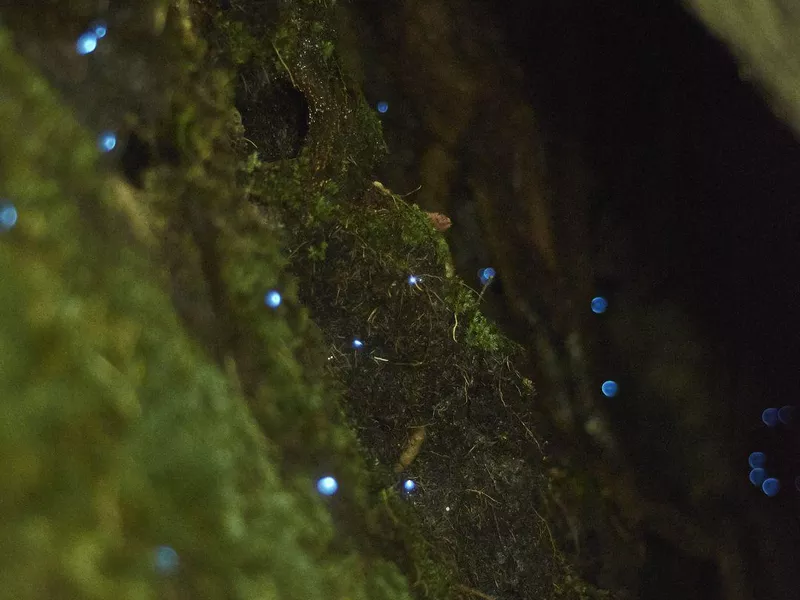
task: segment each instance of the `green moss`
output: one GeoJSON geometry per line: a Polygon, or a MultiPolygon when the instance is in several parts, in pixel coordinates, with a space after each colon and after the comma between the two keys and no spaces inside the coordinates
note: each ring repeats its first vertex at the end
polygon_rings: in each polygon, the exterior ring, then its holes
{"type": "Polygon", "coordinates": [[[71,597],[157,597],[164,585],[211,598],[246,589],[273,589],[283,597],[328,598],[325,587],[340,577],[344,565],[331,560],[328,575],[309,564],[309,553],[319,555],[332,538],[331,522],[320,505],[312,512],[302,506],[299,493],[287,494],[277,476],[274,458],[243,402],[232,393],[224,377],[198,353],[182,331],[169,302],[141,248],[124,246],[117,234],[127,226],[103,189],[108,176],[99,169],[93,142],[60,106],[47,88],[14,56],[3,34],[0,76],[6,84],[0,112],[7,125],[0,134],[4,191],[19,206],[20,222],[0,243],[0,261],[11,267],[4,278],[0,344],[4,357],[0,391],[6,400],[2,434],[3,454],[13,466],[11,476],[3,479],[4,515],[3,537],[17,549],[3,564],[5,592],[16,598],[32,598],[51,588],[71,597]],[[185,566],[173,583],[160,583],[150,567],[154,546],[166,542],[177,549],[185,566]],[[269,553],[269,542],[281,538],[281,553],[269,553]]]}
{"type": "MultiPolygon", "coordinates": [[[[58,78],[59,64],[36,35],[37,11],[24,8],[2,15],[20,44],[13,48],[8,31],[0,31],[0,120],[0,180],[20,211],[19,225],[0,237],[0,262],[8,267],[0,291],[0,396],[8,399],[0,433],[0,450],[11,473],[0,484],[4,505],[0,534],[16,551],[0,558],[1,585],[10,597],[255,598],[448,599],[466,595],[463,569],[448,554],[456,546],[466,555],[481,549],[468,534],[485,515],[462,498],[467,480],[445,481],[424,455],[417,462],[427,492],[421,512],[395,491],[391,468],[405,439],[405,429],[472,397],[473,416],[455,415],[450,431],[440,418],[441,438],[454,445],[478,434],[466,422],[495,419],[509,451],[497,462],[514,466],[514,453],[532,454],[531,445],[509,446],[531,417],[525,382],[509,365],[518,349],[504,342],[481,316],[476,293],[453,278],[446,244],[421,211],[368,179],[383,151],[379,122],[339,67],[329,2],[240,3],[239,12],[218,13],[209,3],[148,3],[119,37],[113,53],[90,58],[97,93],[86,96],[91,85],[58,78]],[[250,139],[234,104],[244,69],[263,69],[270,79],[290,81],[309,103],[310,126],[298,157],[269,161],[263,155],[270,138],[250,139]],[[435,536],[422,517],[454,497],[466,507],[463,529],[435,536]],[[182,565],[173,577],[159,577],[152,568],[153,551],[161,543],[177,549],[182,565]],[[98,157],[93,132],[121,123],[118,156],[98,157]],[[370,355],[348,357],[340,346],[360,330],[370,330],[370,355]],[[366,414],[395,418],[391,434],[378,439],[364,426],[366,414]],[[313,487],[317,477],[335,473],[341,490],[334,498],[321,499],[313,487]],[[138,138],[145,158],[125,155],[132,184],[121,181],[117,159],[138,138]],[[276,311],[264,306],[264,292],[279,288],[284,301],[276,311]],[[147,67],[120,82],[120,65],[147,67]],[[423,277],[420,287],[406,284],[410,272],[423,277]],[[497,413],[496,392],[511,412],[497,413]]],[[[57,19],[44,19],[48,37],[69,41],[93,17],[89,6],[73,4],[57,19]]],[[[537,539],[528,546],[548,595],[565,571],[537,539]]],[[[520,474],[509,466],[502,476],[543,482],[541,471],[520,474]]],[[[123,16],[135,5],[120,3],[108,17],[123,16]]],[[[52,18],[57,5],[41,8],[52,18]]]]}
{"type": "Polygon", "coordinates": [[[224,151],[229,79],[222,72],[203,74],[188,61],[196,89],[174,89],[171,111],[157,135],[175,138],[181,165],[150,170],[144,191],[128,193],[135,203],[147,200],[155,216],[147,226],[165,222],[200,259],[194,276],[206,281],[224,340],[218,346],[233,357],[228,375],[189,339],[178,318],[151,249],[136,241],[118,195],[108,191],[110,177],[102,167],[91,137],[77,124],[44,83],[14,54],[4,33],[0,74],[5,84],[0,115],[9,122],[0,135],[4,192],[19,207],[20,223],[0,241],[0,258],[12,267],[4,281],[0,344],[5,356],[0,392],[8,400],[1,442],[13,472],[4,481],[4,536],[17,550],[3,561],[4,589],[15,598],[41,598],[51,588],[71,597],[158,597],[165,593],[208,597],[355,598],[406,598],[404,579],[391,564],[337,549],[331,517],[312,486],[321,466],[314,456],[333,457],[326,466],[341,476],[341,504],[357,511],[364,502],[364,475],[352,434],[335,420],[337,409],[315,379],[304,354],[315,336],[302,308],[293,308],[292,283],[281,274],[282,260],[274,240],[260,233],[234,188],[236,157],[224,151]],[[156,544],[172,544],[182,559],[181,571],[169,581],[158,578],[151,565],[156,544]],[[289,307],[273,314],[264,309],[263,293],[267,285],[280,285],[289,307]],[[249,402],[237,393],[240,384],[249,402]]]}
{"type": "Polygon", "coordinates": [[[467,329],[466,336],[467,343],[490,352],[497,352],[506,341],[504,337],[499,334],[495,325],[487,321],[485,317],[480,313],[476,312],[470,321],[467,329]]]}
{"type": "Polygon", "coordinates": [[[231,61],[235,65],[243,65],[259,54],[263,50],[256,38],[249,34],[247,27],[243,23],[223,18],[218,12],[215,20],[214,28],[222,38],[217,41],[222,47],[226,48],[231,61]]]}

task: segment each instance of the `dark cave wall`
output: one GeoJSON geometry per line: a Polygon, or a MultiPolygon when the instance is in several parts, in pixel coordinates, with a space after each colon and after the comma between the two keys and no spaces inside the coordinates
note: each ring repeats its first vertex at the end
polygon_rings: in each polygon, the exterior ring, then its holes
{"type": "MultiPolygon", "coordinates": [[[[474,180],[487,181],[484,208],[453,219],[454,258],[467,276],[488,261],[503,262],[496,302],[518,318],[506,321],[506,330],[517,337],[528,326],[515,303],[545,314],[543,322],[578,322],[590,357],[589,372],[597,379],[614,374],[625,392],[612,402],[602,400],[625,454],[633,463],[638,485],[646,495],[669,503],[711,533],[710,541],[683,539],[661,523],[675,564],[690,564],[693,544],[710,556],[714,539],[739,548],[741,564],[721,551],[716,574],[728,582],[727,597],[782,597],[796,585],[791,544],[797,528],[797,497],[765,498],[747,482],[747,454],[767,443],[758,416],[766,406],[787,404],[797,391],[792,373],[800,348],[792,332],[800,320],[795,302],[797,281],[786,264],[800,249],[796,237],[798,180],[793,171],[800,154],[789,128],[773,115],[759,88],[743,79],[731,53],[677,3],[638,3],[626,0],[603,6],[574,2],[459,3],[499,19],[501,34],[486,34],[487,51],[527,83],[516,88],[504,80],[535,108],[550,175],[552,210],[544,213],[561,270],[556,276],[536,266],[545,237],[531,229],[532,243],[491,230],[486,218],[509,213],[508,226],[532,215],[531,194],[514,192],[507,164],[479,169],[486,155],[509,158],[499,127],[470,116],[476,88],[468,84],[448,113],[467,113],[466,119],[451,118],[458,142],[450,142],[426,121],[426,110],[446,112],[447,104],[432,98],[432,81],[441,76],[433,59],[411,64],[403,50],[403,28],[413,21],[408,9],[384,29],[396,56],[392,68],[407,77],[393,91],[385,78],[366,92],[394,96],[395,114],[383,119],[391,151],[403,156],[439,157],[438,171],[428,162],[416,173],[410,160],[387,167],[387,176],[397,190],[424,186],[416,201],[434,210],[447,201],[458,211],[458,198],[482,189],[474,180]],[[575,314],[581,293],[592,287],[607,294],[613,306],[605,321],[589,323],[575,314]],[[564,210],[564,222],[583,212],[585,228],[558,227],[552,216],[564,210]],[[558,293],[557,276],[573,282],[570,294],[558,293]],[[410,89],[416,78],[423,78],[425,94],[410,89]],[[406,120],[415,126],[398,134],[406,120]],[[765,572],[767,584],[754,584],[765,572]]],[[[415,52],[438,33],[461,45],[461,62],[447,56],[443,64],[479,64],[464,39],[463,15],[453,8],[452,28],[462,35],[430,26],[428,36],[410,45],[415,52]]],[[[781,470],[792,471],[792,443],[780,448],[781,470]]],[[[650,578],[642,597],[665,585],[664,579],[650,578]]],[[[510,93],[491,118],[502,120],[510,93]]],[[[381,10],[372,5],[372,19],[380,19],[381,10]]],[[[494,81],[486,76],[481,89],[489,89],[494,81]]],[[[662,547],[652,557],[666,555],[662,547]]]]}
{"type": "MultiPolygon", "coordinates": [[[[543,7],[511,2],[505,6],[504,25],[526,71],[546,82],[547,91],[533,91],[540,105],[553,112],[551,122],[577,134],[599,184],[592,200],[594,234],[608,219],[617,224],[611,236],[594,237],[598,256],[608,247],[628,246],[605,263],[596,282],[608,292],[612,305],[650,306],[659,319],[620,315],[595,354],[606,369],[627,371],[628,389],[640,396],[614,412],[631,452],[640,457],[639,473],[656,463],[645,447],[668,456],[687,443],[669,434],[669,420],[642,427],[642,421],[656,416],[633,402],[659,401],[670,384],[714,408],[706,418],[725,425],[737,481],[730,483],[743,503],[723,518],[739,528],[752,575],[763,569],[774,574],[753,594],[788,598],[797,581],[791,565],[796,556],[800,507],[790,481],[797,472],[798,441],[765,430],[758,418],[765,407],[792,403],[798,391],[794,368],[800,355],[798,289],[793,258],[800,252],[798,195],[800,148],[789,126],[774,116],[775,97],[764,98],[763,87],[744,77],[731,52],[677,4],[617,2],[614,7],[587,8],[579,18],[577,6],[543,7]],[[700,372],[693,375],[691,365],[676,369],[671,382],[644,380],[647,354],[663,365],[688,348],[683,344],[669,346],[675,329],[690,327],[709,351],[700,357],[700,372]],[[745,482],[747,453],[768,446],[786,487],[781,497],[767,500],[745,482]],[[660,306],[666,302],[679,308],[685,317],[671,325],[660,306]],[[575,50],[548,52],[568,38],[584,49],[576,61],[575,50]],[[532,23],[548,21],[558,25],[531,36],[532,23]],[[719,370],[714,380],[703,382],[703,368],[713,372],[714,361],[719,370]],[[767,563],[753,557],[758,546],[767,563]],[[691,384],[679,386],[682,374],[691,384]],[[572,122],[575,110],[585,115],[572,122]],[[706,403],[706,394],[718,398],[706,403]]],[[[651,484],[669,495],[662,473],[651,484]]],[[[719,473],[709,464],[706,477],[719,473]]],[[[783,25],[791,27],[791,14],[783,25]]]]}

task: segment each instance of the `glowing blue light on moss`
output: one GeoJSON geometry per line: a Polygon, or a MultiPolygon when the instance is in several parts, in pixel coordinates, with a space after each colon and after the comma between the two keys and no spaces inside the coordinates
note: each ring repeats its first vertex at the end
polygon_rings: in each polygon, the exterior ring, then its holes
{"type": "Polygon", "coordinates": [[[11,203],[0,203],[0,231],[9,231],[17,223],[18,215],[16,208],[11,203]]]}
{"type": "Polygon", "coordinates": [[[76,50],[79,55],[85,55],[94,51],[97,47],[98,35],[93,31],[88,31],[79,37],[76,44],[76,50]]]}
{"type": "Polygon", "coordinates": [[[749,479],[752,484],[756,486],[761,486],[766,478],[766,473],[764,469],[760,467],[751,469],[749,476],[749,479]]]}
{"type": "Polygon", "coordinates": [[[95,35],[97,39],[103,38],[107,33],[107,24],[103,21],[96,21],[92,26],[91,30],[95,35]]]}
{"type": "Polygon", "coordinates": [[[117,139],[115,134],[110,131],[106,131],[101,134],[98,139],[98,147],[101,151],[105,152],[109,152],[115,148],[117,143],[117,139]]]}
{"type": "Polygon", "coordinates": [[[780,483],[778,479],[772,478],[768,478],[763,481],[761,486],[762,490],[766,495],[770,497],[774,497],[780,490],[780,483]]]}
{"type": "Polygon", "coordinates": [[[749,455],[748,462],[751,468],[764,468],[766,460],[766,455],[762,452],[753,452],[749,455]]]}
{"type": "Polygon", "coordinates": [[[355,349],[359,349],[363,347],[364,345],[363,341],[357,338],[354,338],[352,342],[352,347],[355,349]]]}
{"type": "Polygon", "coordinates": [[[613,397],[617,395],[618,391],[618,384],[612,380],[608,380],[603,383],[601,387],[601,392],[607,397],[613,397]]]}
{"type": "Polygon", "coordinates": [[[265,304],[271,308],[277,308],[281,304],[282,300],[280,293],[276,290],[270,290],[265,296],[265,304]]]}
{"type": "Polygon", "coordinates": [[[496,275],[496,270],[490,267],[486,267],[479,270],[478,275],[479,280],[482,285],[487,285],[496,275]]]}
{"type": "Polygon", "coordinates": [[[319,479],[317,483],[317,488],[320,493],[324,495],[329,496],[335,494],[338,489],[338,484],[334,477],[326,476],[319,479]]]}
{"type": "Polygon", "coordinates": [[[172,548],[168,546],[159,546],[155,552],[155,566],[156,570],[163,574],[169,574],[175,571],[179,565],[179,557],[177,552],[172,548]]]}
{"type": "Polygon", "coordinates": [[[795,415],[796,407],[792,406],[783,406],[778,412],[778,417],[779,421],[785,425],[790,425],[793,423],[795,415]]]}
{"type": "Polygon", "coordinates": [[[766,408],[762,413],[762,419],[763,423],[769,427],[775,427],[778,422],[778,415],[779,411],[775,408],[766,408]]]}
{"type": "Polygon", "coordinates": [[[408,278],[408,283],[413,286],[417,285],[421,279],[411,274],[408,278]]]}
{"type": "Polygon", "coordinates": [[[414,481],[410,479],[408,479],[404,482],[403,487],[404,489],[407,493],[411,493],[416,487],[416,485],[414,481]]]}
{"type": "Polygon", "coordinates": [[[591,304],[591,309],[593,313],[598,314],[602,314],[607,310],[608,306],[608,301],[603,297],[599,296],[592,299],[591,304]]]}
{"type": "Polygon", "coordinates": [[[388,102],[385,101],[381,101],[377,103],[377,109],[379,113],[383,114],[387,112],[389,107],[388,102]]]}

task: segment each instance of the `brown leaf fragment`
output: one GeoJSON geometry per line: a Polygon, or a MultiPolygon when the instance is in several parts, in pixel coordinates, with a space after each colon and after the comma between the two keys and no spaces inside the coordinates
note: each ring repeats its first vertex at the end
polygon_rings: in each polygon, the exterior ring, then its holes
{"type": "Polygon", "coordinates": [[[395,472],[398,473],[406,469],[412,463],[419,453],[425,438],[426,434],[424,426],[413,428],[406,445],[400,456],[398,461],[394,468],[395,472]]]}
{"type": "Polygon", "coordinates": [[[441,213],[430,212],[426,212],[431,221],[436,229],[441,232],[446,231],[451,225],[451,219],[447,216],[441,213]]]}

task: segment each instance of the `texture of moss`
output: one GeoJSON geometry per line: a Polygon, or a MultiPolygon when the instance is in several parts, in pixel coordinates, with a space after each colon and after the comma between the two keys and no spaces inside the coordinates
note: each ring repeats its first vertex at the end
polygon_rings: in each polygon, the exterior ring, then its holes
{"type": "MultiPolygon", "coordinates": [[[[336,60],[332,9],[326,2],[240,3],[226,14],[205,2],[118,2],[106,16],[110,32],[92,56],[75,58],[72,40],[94,19],[89,2],[4,10],[0,32],[0,168],[1,194],[19,209],[19,223],[0,237],[0,264],[4,265],[0,322],[0,395],[5,401],[0,430],[0,454],[8,470],[2,481],[0,588],[8,598],[181,598],[380,599],[480,597],[480,593],[461,583],[457,535],[444,547],[426,535],[427,524],[394,486],[388,449],[401,438],[398,430],[381,444],[352,428],[366,417],[353,400],[395,390],[395,410],[426,392],[427,381],[390,373],[347,387],[357,370],[329,365],[327,348],[349,335],[348,323],[369,323],[373,309],[390,315],[408,270],[424,268],[443,294],[422,312],[441,352],[463,343],[468,368],[490,364],[502,370],[517,350],[478,314],[476,294],[448,274],[448,252],[422,212],[369,182],[368,176],[383,150],[379,124],[336,60]],[[394,293],[349,298],[344,320],[320,310],[337,284],[354,286],[353,273],[400,278],[394,293]],[[300,92],[308,105],[308,131],[293,131],[273,97],[258,96],[259,84],[240,90],[237,75],[255,84],[260,76],[300,92]],[[249,139],[239,109],[251,102],[277,116],[263,138],[249,139]],[[177,550],[181,566],[171,575],[154,570],[154,550],[163,543],[177,550]],[[119,130],[119,147],[110,157],[99,154],[94,137],[110,126],[119,130]],[[341,491],[328,500],[316,494],[315,479],[335,473],[341,491]],[[279,288],[284,302],[276,311],[264,306],[265,291],[279,288]],[[288,154],[266,162],[272,143],[288,154]],[[300,301],[316,305],[313,324],[300,301]]],[[[587,597],[595,592],[574,578],[552,542],[537,535],[536,550],[552,546],[547,559],[527,565],[541,578],[542,597],[587,597]]],[[[517,404],[531,392],[509,367],[503,390],[522,385],[517,404]]],[[[500,372],[490,371],[482,391],[486,411],[500,372]]],[[[463,493],[463,482],[454,481],[430,499],[463,493]]],[[[424,361],[424,342],[408,359],[424,361]]],[[[442,390],[462,375],[452,371],[442,390]]]]}
{"type": "MultiPolygon", "coordinates": [[[[4,597],[137,598],[173,597],[240,598],[406,598],[404,579],[391,564],[356,554],[335,539],[331,518],[313,488],[314,463],[305,462],[280,478],[281,440],[266,440],[235,382],[193,343],[178,319],[159,272],[144,246],[133,241],[111,174],[103,170],[93,141],[54,96],[48,85],[13,52],[7,32],[3,32],[0,74],[5,89],[0,109],[3,194],[14,201],[20,213],[19,225],[3,236],[0,251],[5,267],[1,335],[4,410],[2,454],[9,471],[3,481],[4,597]],[[156,545],[169,544],[177,550],[182,564],[174,578],[159,578],[151,566],[156,545]]],[[[221,269],[232,304],[249,321],[253,340],[263,348],[256,397],[267,401],[286,438],[325,402],[318,387],[305,382],[294,356],[305,330],[304,319],[266,313],[262,290],[275,282],[281,263],[270,239],[253,248],[245,236],[221,235],[215,239],[233,268],[221,269]]],[[[189,178],[193,164],[159,177],[148,192],[175,210],[190,195],[211,216],[225,208],[222,177],[189,178]]],[[[343,427],[332,424],[319,427],[316,444],[304,443],[308,452],[326,450],[341,460],[353,438],[343,427]]],[[[233,228],[235,214],[224,224],[233,228]]]]}

